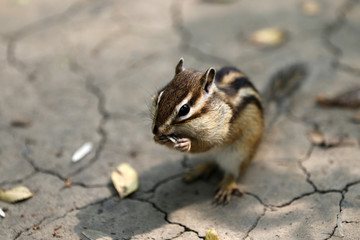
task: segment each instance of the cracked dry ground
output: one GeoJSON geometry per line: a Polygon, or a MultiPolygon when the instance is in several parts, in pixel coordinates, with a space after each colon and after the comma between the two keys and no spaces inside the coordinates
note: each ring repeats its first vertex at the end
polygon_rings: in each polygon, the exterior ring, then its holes
{"type": "Polygon", "coordinates": [[[52,239],[54,231],[63,239],[87,239],[81,233],[87,230],[96,230],[113,239],[203,239],[207,230],[215,228],[221,240],[234,239],[360,239],[360,151],[358,146],[325,149],[312,145],[306,137],[306,132],[317,126],[327,134],[360,138],[359,125],[349,121],[354,111],[342,109],[323,109],[314,105],[314,100],[319,93],[333,93],[360,85],[360,1],[317,0],[321,11],[314,15],[306,15],[301,9],[302,1],[258,1],[242,0],[223,4],[198,0],[170,1],[114,1],[110,0],[58,1],[23,1],[3,0],[0,4],[0,187],[5,189],[18,185],[26,185],[36,194],[31,199],[15,204],[0,203],[7,216],[0,220],[0,239],[52,239]],[[279,102],[267,102],[267,118],[272,119],[257,155],[241,181],[246,193],[241,197],[234,197],[229,205],[220,208],[211,204],[215,186],[221,176],[219,172],[209,179],[186,185],[181,181],[181,174],[194,163],[180,154],[156,145],[152,142],[147,107],[152,93],[172,77],[174,66],[180,57],[185,57],[185,65],[204,70],[210,66],[219,67],[229,64],[237,66],[248,74],[261,91],[265,89],[272,74],[291,63],[301,62],[307,66],[307,75],[297,90],[279,102]],[[140,190],[121,202],[110,184],[110,172],[121,162],[129,162],[140,174],[140,190]],[[247,37],[256,30],[274,26],[288,30],[289,39],[281,48],[260,50],[250,44],[247,37]],[[75,164],[70,161],[72,153],[81,145],[89,141],[95,143],[95,149],[86,158],[75,164]],[[24,128],[10,126],[12,120],[30,121],[30,125],[24,128]],[[64,185],[67,178],[73,182],[69,188],[64,185]]]}

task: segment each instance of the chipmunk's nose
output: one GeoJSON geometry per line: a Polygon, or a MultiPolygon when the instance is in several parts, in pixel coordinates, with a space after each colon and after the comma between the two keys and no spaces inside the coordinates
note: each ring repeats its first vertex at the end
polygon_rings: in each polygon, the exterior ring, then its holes
{"type": "Polygon", "coordinates": [[[153,131],[152,131],[154,135],[157,135],[159,132],[159,130],[157,126],[156,125],[153,127],[153,131]]]}

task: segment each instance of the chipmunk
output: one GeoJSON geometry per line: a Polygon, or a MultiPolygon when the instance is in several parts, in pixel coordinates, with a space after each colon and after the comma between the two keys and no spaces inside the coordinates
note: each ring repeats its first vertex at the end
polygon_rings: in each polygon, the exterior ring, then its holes
{"type": "Polygon", "coordinates": [[[185,173],[183,177],[186,182],[191,182],[203,176],[208,176],[218,164],[225,173],[223,180],[219,184],[217,193],[214,199],[215,203],[229,203],[232,192],[240,192],[236,180],[244,171],[250,162],[260,142],[264,127],[262,102],[258,91],[245,75],[239,70],[233,67],[224,67],[217,72],[212,66],[204,73],[194,70],[185,70],[184,61],[181,57],[175,69],[175,75],[171,82],[155,94],[152,100],[151,114],[153,122],[152,127],[153,138],[156,143],[184,152],[199,154],[211,161],[202,163],[185,173]]]}

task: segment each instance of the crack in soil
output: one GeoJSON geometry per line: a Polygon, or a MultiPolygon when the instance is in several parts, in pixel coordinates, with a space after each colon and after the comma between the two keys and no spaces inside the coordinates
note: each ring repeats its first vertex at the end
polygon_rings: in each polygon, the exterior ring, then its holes
{"type": "Polygon", "coordinates": [[[42,224],[45,220],[51,217],[51,215],[49,216],[43,217],[39,222],[35,224],[31,227],[26,228],[25,230],[21,231],[15,236],[14,240],[18,239],[22,234],[27,232],[33,228],[34,226],[38,226],[42,224]]]}
{"type": "Polygon", "coordinates": [[[346,185],[341,192],[341,198],[339,202],[339,212],[337,215],[337,222],[329,236],[325,239],[327,240],[331,238],[335,235],[336,229],[339,229],[339,233],[342,232],[340,235],[344,234],[343,233],[343,231],[341,223],[360,223],[356,221],[344,221],[342,220],[343,204],[344,199],[345,201],[345,196],[348,191],[350,187],[360,183],[360,180],[356,180],[358,181],[351,182],[346,185]]]}
{"type": "MultiPolygon", "coordinates": [[[[13,67],[19,72],[25,75],[28,80],[33,80],[35,72],[29,70],[25,63],[17,57],[15,51],[17,42],[29,35],[41,30],[48,28],[54,25],[63,23],[69,20],[86,7],[97,2],[93,0],[91,1],[79,1],[71,5],[64,11],[60,13],[40,20],[23,27],[16,31],[7,35],[6,39],[8,42],[6,57],[8,64],[13,67]]],[[[95,86],[90,79],[86,78],[86,87],[88,91],[97,97],[98,101],[98,110],[101,114],[102,118],[97,131],[101,137],[100,143],[96,150],[95,155],[89,162],[87,165],[69,175],[72,176],[80,172],[99,158],[101,152],[106,141],[106,132],[103,127],[109,116],[108,112],[105,109],[105,98],[100,89],[95,86]]],[[[30,177],[37,172],[53,175],[63,181],[67,179],[66,178],[51,170],[46,170],[39,167],[35,163],[28,155],[29,146],[23,153],[23,156],[32,166],[36,171],[26,177],[30,177]]],[[[92,187],[98,187],[101,185],[88,185],[81,183],[74,183],[72,184],[87,188],[92,187]]]]}
{"type": "Polygon", "coordinates": [[[360,223],[360,221],[350,221],[344,220],[346,221],[342,221],[342,223],[351,224],[356,224],[360,223]]]}
{"type": "Polygon", "coordinates": [[[347,21],[346,17],[347,15],[358,1],[356,0],[346,0],[342,5],[338,11],[338,13],[334,21],[326,26],[323,31],[322,38],[325,47],[330,51],[333,56],[332,65],[333,67],[338,68],[340,63],[340,59],[343,53],[340,47],[335,44],[331,41],[332,36],[337,32],[345,25],[347,21]]]}
{"type": "Polygon", "coordinates": [[[299,168],[302,170],[306,177],[306,182],[312,186],[314,190],[314,191],[318,191],[318,189],[314,182],[311,179],[311,175],[304,166],[302,161],[299,161],[298,164],[299,168]]]}
{"type": "Polygon", "coordinates": [[[309,159],[310,158],[313,151],[315,147],[312,143],[309,149],[306,154],[305,158],[302,160],[298,161],[298,165],[299,167],[305,175],[306,177],[306,182],[312,186],[314,190],[314,191],[318,191],[318,187],[316,185],[311,179],[311,174],[306,168],[303,163],[309,159]]]}
{"type": "MultiPolygon", "coordinates": [[[[51,175],[57,178],[62,181],[65,181],[65,178],[58,173],[54,171],[45,169],[40,168],[42,167],[37,166],[35,162],[29,155],[32,151],[30,146],[29,146],[27,142],[25,142],[25,149],[22,153],[23,158],[32,166],[35,171],[35,173],[30,176],[28,177],[30,177],[40,172],[41,173],[51,175]]],[[[22,181],[25,180],[23,177],[22,181]]]]}
{"type": "MultiPolygon", "coordinates": [[[[73,207],[64,213],[63,215],[54,218],[50,221],[46,223],[49,224],[59,219],[64,218],[69,214],[77,210],[81,210],[94,205],[101,204],[106,201],[110,199],[116,195],[117,194],[114,194],[108,197],[94,202],[82,207],[73,207]]],[[[14,240],[18,239],[21,235],[27,232],[33,228],[31,227],[29,227],[22,231],[17,234],[13,240],[14,240]]],[[[51,214],[50,216],[47,216],[42,219],[36,224],[33,226],[40,226],[42,223],[48,219],[52,218],[51,214]]]]}
{"type": "MultiPolygon", "coordinates": [[[[15,181],[9,182],[9,184],[14,184],[22,182],[32,177],[38,173],[46,174],[49,175],[53,176],[57,178],[61,181],[65,183],[68,179],[67,177],[63,177],[63,176],[56,172],[51,170],[43,169],[41,167],[37,166],[33,159],[29,157],[29,153],[31,153],[31,149],[29,145],[25,143],[26,148],[22,153],[23,158],[31,165],[34,170],[34,172],[26,176],[19,180],[15,181]]],[[[79,186],[85,188],[97,188],[106,187],[110,184],[103,185],[101,184],[97,184],[89,185],[79,182],[73,182],[72,181],[71,186],[67,187],[64,185],[65,186],[59,190],[61,191],[67,188],[74,186],[79,186]]]]}
{"type": "Polygon", "coordinates": [[[27,175],[22,177],[21,179],[10,181],[4,181],[0,183],[0,186],[9,185],[16,185],[21,183],[27,179],[31,178],[33,176],[38,172],[34,169],[32,173],[31,171],[31,173],[27,175]]]}
{"type": "Polygon", "coordinates": [[[200,239],[204,239],[205,240],[205,237],[201,237],[199,234],[199,232],[193,229],[192,229],[181,223],[170,221],[169,218],[168,213],[164,210],[162,209],[153,202],[145,199],[130,198],[133,200],[139,201],[140,202],[144,202],[149,204],[155,209],[161,213],[164,214],[164,220],[169,224],[177,225],[182,227],[184,228],[184,232],[183,230],[182,233],[187,232],[192,232],[196,234],[200,239]]]}
{"type": "Polygon", "coordinates": [[[327,238],[324,239],[327,240],[333,237],[336,231],[337,228],[338,230],[339,228],[339,232],[343,230],[341,230],[340,229],[342,229],[342,226],[339,226],[338,220],[339,220],[340,217],[341,219],[342,209],[342,203],[345,197],[344,191],[342,192],[341,193],[341,198],[339,202],[339,213],[337,215],[337,222],[332,231],[327,238]]]}
{"type": "Polygon", "coordinates": [[[29,35],[38,31],[66,21],[77,14],[81,10],[86,6],[96,1],[79,1],[69,6],[66,10],[62,12],[30,24],[12,33],[8,34],[7,38],[9,42],[7,47],[6,58],[9,65],[14,67],[17,71],[24,74],[28,80],[32,80],[34,76],[34,72],[32,71],[30,72],[25,63],[17,57],[15,51],[17,42],[28,35],[29,35]]]}
{"type": "Polygon", "coordinates": [[[244,240],[248,237],[249,237],[250,233],[256,228],[261,219],[265,214],[267,212],[267,208],[265,207],[264,206],[262,214],[258,216],[258,217],[255,222],[250,228],[247,232],[245,236],[241,239],[244,240]]]}
{"type": "Polygon", "coordinates": [[[183,176],[183,173],[177,173],[179,174],[172,175],[165,178],[156,182],[152,188],[144,192],[145,193],[154,193],[157,189],[158,188],[162,185],[167,183],[171,181],[179,178],[183,176]]]}
{"type": "Polygon", "coordinates": [[[225,59],[217,56],[206,53],[195,47],[190,44],[192,39],[192,35],[190,31],[184,26],[184,20],[182,12],[183,12],[183,5],[184,1],[173,0],[172,4],[170,8],[171,18],[172,16],[173,27],[180,37],[180,47],[179,45],[180,50],[188,53],[201,61],[205,61],[208,60],[213,61],[221,65],[231,65],[231,63],[225,59]]]}
{"type": "Polygon", "coordinates": [[[100,114],[101,118],[96,131],[100,136],[100,140],[98,145],[95,151],[95,155],[83,166],[79,168],[68,176],[71,177],[83,171],[93,164],[99,159],[107,141],[107,133],[105,129],[105,126],[110,117],[110,114],[106,108],[106,98],[104,93],[99,87],[95,85],[93,76],[88,72],[73,59],[69,58],[70,60],[70,68],[73,72],[82,76],[86,81],[85,85],[87,91],[96,97],[98,103],[97,105],[98,113],[100,114]]]}
{"type": "MultiPolygon", "coordinates": [[[[8,37],[9,41],[7,51],[7,62],[20,72],[25,73],[28,79],[31,79],[31,73],[27,72],[27,67],[24,62],[17,58],[15,52],[17,41],[29,34],[48,27],[66,20],[80,11],[85,4],[89,4],[88,1],[81,1],[72,5],[62,13],[42,20],[33,24],[27,26],[12,34],[8,37]]],[[[107,133],[104,127],[110,116],[109,112],[105,108],[106,97],[100,88],[94,84],[93,77],[88,73],[74,61],[72,65],[74,73],[80,73],[86,80],[86,89],[98,99],[98,112],[102,116],[96,132],[102,137],[94,157],[87,164],[70,175],[73,176],[81,172],[98,160],[105,145],[107,140],[107,133]]],[[[360,75],[360,71],[347,65],[341,64],[339,61],[342,55],[342,49],[331,42],[331,36],[341,29],[346,22],[346,15],[357,1],[353,0],[348,0],[343,4],[335,21],[327,26],[323,32],[323,40],[324,44],[333,55],[333,60],[332,64],[340,70],[350,71],[354,74],[360,75]]],[[[209,55],[190,45],[192,37],[191,32],[185,28],[182,13],[183,3],[174,0],[171,9],[174,29],[180,36],[181,40],[180,45],[180,49],[192,54],[199,59],[209,59],[214,60],[222,64],[229,64],[226,60],[218,57],[209,55]]],[[[285,204],[278,205],[268,205],[264,203],[260,197],[255,194],[248,192],[245,193],[257,199],[264,208],[262,213],[256,220],[247,233],[245,238],[249,236],[250,232],[254,230],[261,219],[266,213],[268,207],[282,208],[290,205],[295,201],[316,193],[323,194],[332,192],[341,193],[342,197],[339,203],[339,215],[342,211],[342,204],[349,187],[360,183],[360,180],[349,183],[341,190],[319,190],[311,180],[310,174],[300,161],[299,166],[306,176],[306,180],[314,189],[314,191],[303,194],[294,198],[285,204]]],[[[184,230],[179,236],[185,232],[194,232],[201,240],[205,237],[200,237],[198,232],[180,223],[170,221],[168,213],[153,202],[143,199],[129,198],[131,199],[148,203],[155,209],[163,214],[166,222],[170,224],[175,224],[184,228],[184,230]]],[[[34,162],[28,155],[29,145],[23,153],[24,158],[31,164],[35,172],[26,177],[30,177],[39,172],[51,175],[56,177],[63,181],[66,179],[54,171],[41,169],[34,162]]],[[[180,173],[159,181],[147,192],[155,192],[161,185],[178,178],[180,173]]],[[[105,201],[114,196],[112,196],[76,209],[71,209],[63,215],[51,220],[53,221],[65,217],[70,213],[76,210],[80,210],[85,208],[105,201]]],[[[31,227],[17,234],[14,240],[19,238],[23,234],[31,229],[31,227]]],[[[50,218],[50,215],[41,219],[37,225],[41,225],[46,220],[50,218]]],[[[90,187],[82,183],[74,183],[72,184],[87,188],[90,187]]],[[[333,236],[338,226],[336,225],[328,239],[333,236]]],[[[345,223],[354,223],[350,221],[342,221],[345,223]]],[[[311,149],[309,155],[311,155],[311,149]]]]}

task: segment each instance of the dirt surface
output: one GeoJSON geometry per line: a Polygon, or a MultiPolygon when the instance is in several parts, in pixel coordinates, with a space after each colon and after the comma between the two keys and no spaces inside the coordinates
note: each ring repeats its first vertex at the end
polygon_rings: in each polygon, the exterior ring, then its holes
{"type": "Polygon", "coordinates": [[[6,218],[0,217],[0,239],[87,239],[92,236],[108,239],[205,239],[206,232],[211,228],[217,230],[220,240],[235,239],[360,239],[360,150],[358,144],[329,146],[316,145],[308,139],[308,132],[316,130],[327,136],[352,139],[357,144],[360,140],[360,124],[352,119],[359,110],[321,107],[314,104],[318,95],[333,96],[340,92],[360,87],[360,2],[353,0],[280,0],[272,1],[262,0],[204,1],[198,0],[144,1],[85,0],[81,1],[17,0],[2,0],[0,7],[0,188],[8,189],[23,184],[35,194],[32,198],[15,204],[0,202],[0,208],[4,210],[6,218]],[[147,110],[152,94],[172,78],[175,66],[180,57],[185,58],[185,66],[205,71],[209,67],[236,66],[246,73],[262,93],[267,93],[265,100],[267,126],[263,141],[256,156],[245,175],[239,181],[245,191],[242,197],[234,196],[227,206],[212,205],[216,185],[221,178],[221,171],[215,173],[211,178],[188,185],[181,180],[182,173],[195,164],[189,157],[154,144],[150,129],[152,124],[147,110]],[[130,163],[139,174],[140,186],[138,192],[121,201],[111,183],[111,172],[122,162],[130,163]],[[281,91],[267,91],[278,71],[288,70],[290,65],[301,66],[305,74],[294,90],[280,96],[281,91]],[[269,48],[256,46],[250,39],[253,32],[270,27],[279,28],[286,33],[285,43],[269,48]],[[75,164],[71,159],[73,153],[86,142],[91,142],[94,146],[91,152],[75,164]]]}

